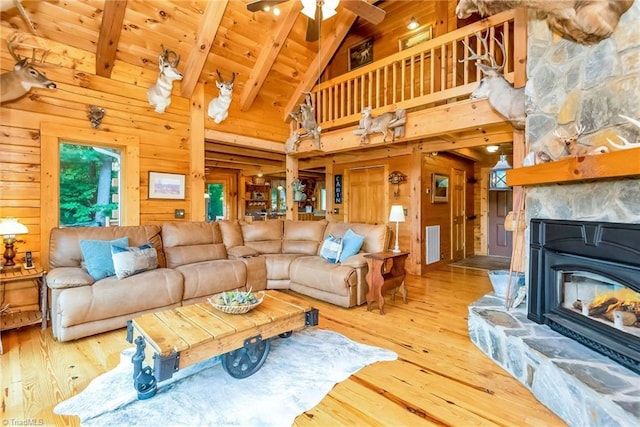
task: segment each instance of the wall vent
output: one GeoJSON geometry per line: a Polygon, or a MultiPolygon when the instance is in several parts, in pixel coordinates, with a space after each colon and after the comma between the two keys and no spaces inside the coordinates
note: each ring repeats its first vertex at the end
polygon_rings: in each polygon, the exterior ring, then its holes
{"type": "Polygon", "coordinates": [[[425,235],[426,237],[426,264],[431,264],[440,261],[440,228],[439,224],[434,226],[427,226],[425,235]]]}

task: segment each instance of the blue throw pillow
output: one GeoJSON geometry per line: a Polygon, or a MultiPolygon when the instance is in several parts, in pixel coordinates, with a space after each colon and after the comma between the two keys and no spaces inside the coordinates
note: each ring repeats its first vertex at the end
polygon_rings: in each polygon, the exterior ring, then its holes
{"type": "Polygon", "coordinates": [[[339,261],[342,262],[349,257],[354,255],[358,253],[362,247],[365,237],[354,232],[349,228],[342,238],[342,251],[339,257],[339,261]]]}
{"type": "Polygon", "coordinates": [[[100,240],[80,240],[80,246],[85,265],[88,272],[94,280],[99,280],[103,278],[115,275],[115,271],[112,259],[111,250],[111,246],[128,247],[128,237],[123,237],[112,241],[100,240]]]}
{"type": "Polygon", "coordinates": [[[320,252],[320,256],[327,260],[328,262],[333,263],[337,263],[339,259],[342,248],[342,239],[333,236],[329,234],[323,243],[320,252]]]}
{"type": "Polygon", "coordinates": [[[141,272],[157,268],[158,266],[157,251],[150,242],[136,247],[122,247],[112,246],[111,251],[116,275],[119,280],[141,272]]]}

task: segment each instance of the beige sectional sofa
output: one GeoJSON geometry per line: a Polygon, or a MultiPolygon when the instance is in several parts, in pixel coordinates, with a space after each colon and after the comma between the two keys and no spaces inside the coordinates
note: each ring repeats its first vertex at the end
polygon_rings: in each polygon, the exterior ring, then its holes
{"type": "Polygon", "coordinates": [[[50,235],[50,262],[47,283],[51,291],[51,311],[53,334],[61,342],[123,327],[128,320],[141,314],[202,301],[213,294],[246,286],[254,290],[271,289],[288,289],[344,307],[351,307],[366,302],[366,280],[367,264],[363,254],[388,249],[390,232],[386,225],[351,224],[316,221],[271,220],[249,223],[235,221],[201,222],[169,222],[161,225],[97,228],[55,228],[50,235]],[[129,247],[151,243],[157,252],[158,268],[146,271],[121,279],[114,276],[93,280],[84,267],[80,240],[112,240],[127,236],[129,247]],[[332,264],[319,256],[321,245],[328,235],[340,238],[349,229],[365,237],[361,251],[338,264],[332,264]]]}

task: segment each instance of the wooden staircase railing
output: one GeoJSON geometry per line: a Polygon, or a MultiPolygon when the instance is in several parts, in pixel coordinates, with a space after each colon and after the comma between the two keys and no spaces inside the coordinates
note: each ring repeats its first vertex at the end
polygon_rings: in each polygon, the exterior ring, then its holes
{"type": "Polygon", "coordinates": [[[426,108],[468,98],[482,76],[474,61],[458,62],[470,55],[463,45],[463,41],[479,52],[481,46],[476,33],[490,31],[489,46],[497,61],[505,60],[504,71],[506,79],[513,83],[514,69],[514,11],[507,11],[430,40],[317,85],[311,91],[316,111],[316,121],[323,131],[355,123],[360,120],[362,109],[368,106],[372,107],[374,117],[381,113],[401,108],[406,110],[426,108]],[[495,41],[494,36],[504,43],[507,58],[500,58],[501,52],[495,41]]]}

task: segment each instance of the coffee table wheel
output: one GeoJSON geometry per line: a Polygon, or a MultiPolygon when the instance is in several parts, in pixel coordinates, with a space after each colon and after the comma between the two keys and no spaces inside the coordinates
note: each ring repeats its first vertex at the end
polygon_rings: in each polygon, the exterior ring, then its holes
{"type": "Polygon", "coordinates": [[[280,333],[278,336],[281,338],[288,338],[292,335],[292,331],[286,331],[288,332],[280,333]]]}
{"type": "Polygon", "coordinates": [[[270,339],[262,340],[261,336],[246,339],[242,348],[225,353],[222,357],[222,365],[224,370],[230,375],[235,378],[240,379],[246,378],[252,375],[259,370],[264,363],[270,350],[270,339]]]}

